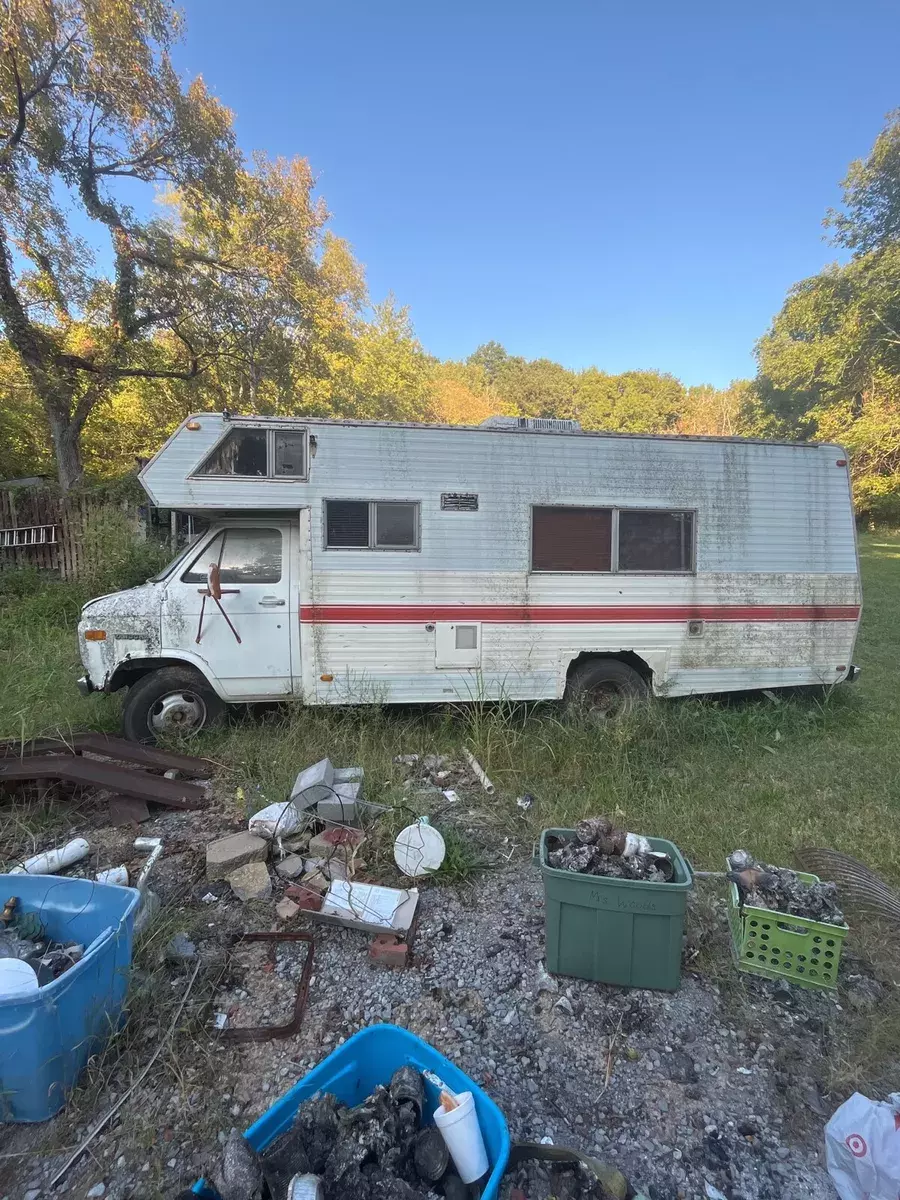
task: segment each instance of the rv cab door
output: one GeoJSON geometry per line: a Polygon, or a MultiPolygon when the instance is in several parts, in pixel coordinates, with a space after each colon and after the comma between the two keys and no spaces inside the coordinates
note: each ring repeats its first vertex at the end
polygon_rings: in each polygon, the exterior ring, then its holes
{"type": "Polygon", "coordinates": [[[292,615],[292,532],[290,522],[263,520],[243,521],[210,530],[198,551],[168,583],[162,607],[162,654],[185,652],[218,682],[225,699],[240,700],[279,698],[292,692],[291,636],[292,615]]]}

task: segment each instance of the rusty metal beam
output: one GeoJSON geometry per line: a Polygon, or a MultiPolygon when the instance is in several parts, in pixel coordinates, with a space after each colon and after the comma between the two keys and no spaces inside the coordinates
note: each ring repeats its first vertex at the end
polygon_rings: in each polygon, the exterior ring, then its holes
{"type": "Polygon", "coordinates": [[[23,742],[12,739],[0,741],[0,759],[29,757],[37,755],[58,754],[78,755],[84,753],[96,754],[122,761],[135,763],[152,769],[181,771],[187,775],[200,776],[208,775],[214,768],[214,764],[202,758],[172,752],[153,746],[98,732],[84,732],[74,734],[67,738],[38,738],[23,742]]]}
{"type": "Polygon", "coordinates": [[[172,780],[137,769],[95,759],[63,754],[50,754],[16,759],[8,758],[0,761],[0,783],[18,783],[36,779],[65,781],[108,790],[112,792],[184,810],[202,807],[208,799],[206,789],[197,784],[181,780],[172,780]]]}

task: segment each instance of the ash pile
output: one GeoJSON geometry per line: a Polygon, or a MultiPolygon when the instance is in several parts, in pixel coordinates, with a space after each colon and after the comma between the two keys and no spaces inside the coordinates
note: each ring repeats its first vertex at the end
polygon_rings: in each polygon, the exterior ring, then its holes
{"type": "Polygon", "coordinates": [[[458,799],[457,791],[470,791],[480,789],[483,785],[468,762],[438,754],[420,755],[415,753],[394,756],[393,763],[405,770],[404,791],[419,799],[424,799],[441,793],[452,802],[458,799]]]}
{"type": "Polygon", "coordinates": [[[509,1168],[503,1181],[501,1200],[612,1200],[615,1194],[606,1188],[600,1179],[583,1164],[576,1162],[553,1162],[530,1159],[509,1168]]]}
{"type": "Polygon", "coordinates": [[[824,881],[808,883],[800,879],[793,870],[759,862],[745,850],[736,850],[728,856],[729,873],[727,877],[737,885],[742,904],[780,912],[838,926],[845,925],[844,915],[840,907],[837,886],[833,883],[824,881]]]}
{"type": "Polygon", "coordinates": [[[578,821],[573,840],[557,838],[548,840],[548,865],[554,868],[611,878],[652,882],[671,882],[675,874],[674,864],[667,855],[652,850],[649,841],[645,838],[616,828],[607,817],[597,816],[578,821]]]}
{"type": "Polygon", "coordinates": [[[351,1109],[329,1093],[319,1093],[300,1105],[291,1126],[258,1155],[235,1129],[231,1133],[219,1168],[211,1178],[221,1200],[451,1200],[465,1200],[478,1193],[463,1184],[453,1168],[444,1139],[435,1125],[424,1125],[425,1092],[422,1074],[408,1065],[395,1072],[388,1087],[379,1085],[367,1099],[351,1109]]]}

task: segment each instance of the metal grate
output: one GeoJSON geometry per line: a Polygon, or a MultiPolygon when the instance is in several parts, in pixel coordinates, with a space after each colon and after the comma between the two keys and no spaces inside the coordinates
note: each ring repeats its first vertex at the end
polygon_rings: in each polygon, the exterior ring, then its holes
{"type": "Polygon", "coordinates": [[[479,506],[477,494],[454,493],[441,493],[440,508],[445,511],[471,512],[478,511],[479,506]]]}
{"type": "Polygon", "coordinates": [[[0,548],[7,549],[13,549],[56,544],[57,540],[57,525],[49,524],[0,529],[0,548]]]}

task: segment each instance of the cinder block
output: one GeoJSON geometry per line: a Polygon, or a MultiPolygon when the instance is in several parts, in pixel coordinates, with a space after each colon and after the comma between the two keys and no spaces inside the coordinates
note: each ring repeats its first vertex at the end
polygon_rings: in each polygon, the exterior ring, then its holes
{"type": "Polygon", "coordinates": [[[304,810],[329,797],[332,793],[334,771],[330,759],[326,758],[300,772],[297,777],[290,798],[297,809],[304,810]]]}
{"type": "Polygon", "coordinates": [[[364,770],[362,767],[352,766],[351,767],[339,768],[334,770],[333,779],[333,785],[336,786],[340,784],[358,782],[361,786],[364,778],[364,770]]]}
{"type": "Polygon", "coordinates": [[[239,899],[245,902],[251,900],[266,900],[271,896],[272,886],[267,866],[264,862],[255,861],[247,864],[230,873],[227,878],[232,890],[239,899]]]}
{"type": "Polygon", "coordinates": [[[347,824],[355,824],[357,819],[357,804],[361,786],[359,782],[335,783],[333,794],[326,799],[319,801],[316,807],[317,816],[324,821],[347,824]]]}
{"type": "Polygon", "coordinates": [[[295,854],[291,854],[276,864],[276,871],[282,878],[293,879],[303,874],[306,869],[306,862],[302,855],[295,854]]]}
{"type": "Polygon", "coordinates": [[[404,969],[408,965],[409,951],[409,946],[391,934],[377,934],[369,944],[369,960],[394,969],[404,969]]]}
{"type": "Polygon", "coordinates": [[[226,877],[240,867],[253,862],[264,862],[268,854],[269,844],[266,840],[246,832],[241,832],[217,840],[206,847],[206,872],[208,880],[217,880],[226,877]]]}

